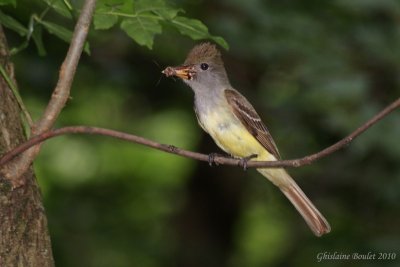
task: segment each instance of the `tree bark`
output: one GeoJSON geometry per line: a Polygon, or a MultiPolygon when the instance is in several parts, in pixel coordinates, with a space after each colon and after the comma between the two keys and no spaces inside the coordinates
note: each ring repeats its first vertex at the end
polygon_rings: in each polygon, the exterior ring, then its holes
{"type": "MultiPolygon", "coordinates": [[[[54,266],[49,233],[41,195],[32,167],[30,167],[23,175],[24,184],[20,187],[13,189],[9,180],[1,176],[1,169],[0,172],[0,266],[4,267],[19,266],[39,266],[41,267],[54,266]]],[[[0,75],[0,155],[26,140],[21,119],[21,111],[13,94],[6,81],[0,75]]],[[[9,58],[9,52],[6,39],[0,24],[0,63],[14,82],[15,84],[14,71],[13,66],[9,58]]],[[[3,167],[7,169],[7,165],[3,167]]]]}

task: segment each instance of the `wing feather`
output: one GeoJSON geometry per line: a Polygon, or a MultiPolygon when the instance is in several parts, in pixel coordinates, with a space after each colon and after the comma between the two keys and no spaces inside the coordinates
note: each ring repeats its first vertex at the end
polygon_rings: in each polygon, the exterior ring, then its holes
{"type": "Polygon", "coordinates": [[[252,135],[253,135],[264,148],[278,159],[280,159],[280,155],[278,151],[277,147],[272,137],[267,128],[261,120],[259,116],[255,110],[245,97],[235,90],[229,89],[225,89],[225,95],[226,99],[230,105],[235,115],[252,135]]]}

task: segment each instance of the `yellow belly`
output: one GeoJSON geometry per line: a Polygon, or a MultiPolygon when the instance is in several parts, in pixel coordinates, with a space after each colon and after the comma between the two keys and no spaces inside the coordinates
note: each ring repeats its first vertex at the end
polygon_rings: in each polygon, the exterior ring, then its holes
{"type": "MultiPolygon", "coordinates": [[[[266,161],[273,161],[277,159],[266,150],[232,113],[220,111],[218,112],[210,113],[205,117],[200,118],[202,127],[209,133],[219,147],[226,152],[235,157],[240,158],[247,157],[256,153],[258,157],[251,160],[266,161]]],[[[263,168],[257,170],[277,186],[279,187],[286,186],[292,183],[292,180],[284,169],[276,168],[263,168]]]]}
{"type": "Polygon", "coordinates": [[[258,142],[232,113],[220,111],[218,112],[209,113],[206,119],[203,118],[202,123],[204,128],[211,136],[219,147],[228,153],[235,157],[246,157],[255,154],[259,156],[254,160],[274,160],[272,155],[258,142]]]}

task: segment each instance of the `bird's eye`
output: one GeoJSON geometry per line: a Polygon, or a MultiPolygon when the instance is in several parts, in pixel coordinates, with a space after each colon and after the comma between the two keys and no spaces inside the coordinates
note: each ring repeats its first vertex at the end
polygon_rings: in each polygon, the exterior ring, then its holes
{"type": "Polygon", "coordinates": [[[207,70],[209,67],[210,66],[206,63],[202,63],[200,66],[202,70],[207,70]]]}

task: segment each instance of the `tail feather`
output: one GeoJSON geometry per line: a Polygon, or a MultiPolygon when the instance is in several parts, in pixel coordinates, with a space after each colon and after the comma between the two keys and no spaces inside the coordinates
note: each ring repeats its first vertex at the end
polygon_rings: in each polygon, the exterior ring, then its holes
{"type": "Polygon", "coordinates": [[[331,228],[329,224],[322,214],[321,214],[300,188],[294,183],[288,187],[284,187],[280,188],[281,190],[294,206],[297,210],[302,216],[310,228],[317,237],[330,232],[331,228]]]}
{"type": "Polygon", "coordinates": [[[331,228],[329,224],[322,214],[321,214],[300,188],[290,176],[282,169],[258,169],[258,171],[280,188],[284,194],[290,201],[306,222],[310,228],[317,237],[330,232],[331,228]]]}

